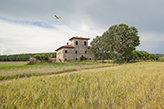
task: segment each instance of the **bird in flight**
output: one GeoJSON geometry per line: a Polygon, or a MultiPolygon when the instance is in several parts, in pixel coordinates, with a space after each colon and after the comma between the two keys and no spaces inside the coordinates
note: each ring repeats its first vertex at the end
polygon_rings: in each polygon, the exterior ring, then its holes
{"type": "Polygon", "coordinates": [[[54,15],[56,19],[60,19],[62,17],[58,17],[57,15],[54,15]]]}

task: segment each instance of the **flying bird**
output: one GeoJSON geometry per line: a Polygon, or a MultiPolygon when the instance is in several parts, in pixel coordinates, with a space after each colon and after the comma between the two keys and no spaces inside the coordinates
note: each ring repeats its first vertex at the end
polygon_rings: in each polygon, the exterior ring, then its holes
{"type": "Polygon", "coordinates": [[[56,19],[60,19],[62,17],[58,17],[57,15],[54,15],[56,19]]]}

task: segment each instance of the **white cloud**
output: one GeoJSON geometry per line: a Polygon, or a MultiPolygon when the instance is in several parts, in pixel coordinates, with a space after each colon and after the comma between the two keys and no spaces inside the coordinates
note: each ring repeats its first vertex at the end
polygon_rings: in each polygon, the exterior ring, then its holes
{"type": "Polygon", "coordinates": [[[73,37],[74,36],[83,36],[92,38],[96,36],[97,34],[101,35],[101,33],[97,28],[93,29],[89,29],[94,27],[92,27],[92,25],[85,24],[75,25],[73,27],[73,25],[69,27],[65,25],[57,25],[53,24],[53,26],[56,28],[44,28],[28,25],[23,25],[12,23],[7,22],[0,20],[0,25],[4,25],[0,27],[0,48],[1,54],[10,54],[27,53],[31,53],[36,52],[34,53],[41,52],[54,52],[54,50],[63,45],[65,45],[69,38],[73,37]],[[10,52],[8,51],[6,50],[10,50],[10,52]]]}
{"type": "MultiPolygon", "coordinates": [[[[11,51],[9,54],[17,53],[36,52],[43,52],[54,51],[58,47],[66,43],[70,37],[77,36],[83,36],[93,38],[100,35],[104,32],[112,25],[124,23],[130,26],[135,26],[139,31],[141,38],[141,45],[136,49],[144,50],[152,52],[157,51],[161,53],[164,53],[162,46],[163,37],[164,33],[163,31],[164,23],[162,23],[164,18],[164,2],[163,0],[149,1],[151,0],[138,1],[124,0],[126,1],[118,0],[85,0],[81,1],[75,0],[45,0],[47,1],[39,0],[24,0],[26,1],[18,0],[0,0],[0,19],[4,19],[0,21],[0,51],[2,51],[2,48],[11,49],[11,51]],[[61,19],[57,20],[54,18],[54,14],[61,16],[61,19]]],[[[3,54],[5,54],[5,50],[3,50],[3,54]]]]}
{"type": "Polygon", "coordinates": [[[11,52],[11,49],[3,48],[2,47],[0,53],[1,51],[1,55],[3,55],[7,54],[11,52]]]}

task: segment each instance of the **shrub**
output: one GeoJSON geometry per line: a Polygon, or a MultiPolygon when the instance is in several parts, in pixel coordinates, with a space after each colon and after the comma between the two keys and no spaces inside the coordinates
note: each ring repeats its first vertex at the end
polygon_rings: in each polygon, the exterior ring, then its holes
{"type": "Polygon", "coordinates": [[[87,58],[82,55],[80,58],[81,61],[87,60],[85,59],[87,58]]]}
{"type": "Polygon", "coordinates": [[[119,64],[121,64],[125,63],[124,59],[119,57],[115,59],[114,58],[113,63],[119,64]]]}
{"type": "Polygon", "coordinates": [[[162,57],[160,57],[160,59],[159,57],[157,61],[160,62],[164,62],[164,58],[162,57]]]}
{"type": "Polygon", "coordinates": [[[46,60],[47,62],[48,58],[48,54],[44,53],[46,54],[42,54],[42,56],[41,56],[43,60],[46,60]]]}
{"type": "Polygon", "coordinates": [[[41,61],[42,59],[42,57],[38,54],[37,54],[33,56],[35,57],[35,58],[41,61]]]}
{"type": "Polygon", "coordinates": [[[155,55],[154,58],[155,61],[157,61],[161,58],[157,55],[155,55]]]}

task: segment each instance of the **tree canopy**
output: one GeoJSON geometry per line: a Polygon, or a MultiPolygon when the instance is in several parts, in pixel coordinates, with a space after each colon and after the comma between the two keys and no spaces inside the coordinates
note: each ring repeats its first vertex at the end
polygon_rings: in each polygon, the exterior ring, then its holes
{"type": "Polygon", "coordinates": [[[106,56],[110,56],[114,61],[128,62],[132,54],[132,52],[140,43],[139,37],[138,34],[138,30],[134,27],[129,27],[128,25],[124,24],[120,24],[118,25],[114,25],[109,28],[106,32],[104,32],[102,36],[97,36],[91,43],[91,50],[97,59],[97,57],[101,57],[103,61],[104,60],[106,56]]]}
{"type": "Polygon", "coordinates": [[[107,58],[107,54],[108,50],[106,47],[102,37],[100,36],[96,36],[96,39],[95,37],[91,43],[91,50],[94,54],[94,56],[98,59],[102,59],[103,63],[104,61],[104,59],[107,58]]]}

